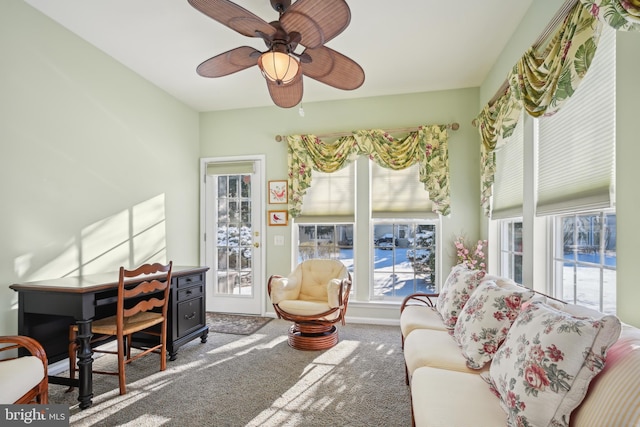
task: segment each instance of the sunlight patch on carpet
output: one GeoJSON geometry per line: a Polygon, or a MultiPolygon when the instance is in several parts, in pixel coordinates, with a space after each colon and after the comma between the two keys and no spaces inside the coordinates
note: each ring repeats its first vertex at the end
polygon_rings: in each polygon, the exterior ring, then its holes
{"type": "Polygon", "coordinates": [[[303,374],[295,384],[279,396],[272,404],[270,408],[264,410],[248,423],[246,427],[256,427],[266,425],[279,425],[290,422],[296,415],[301,413],[305,410],[314,410],[320,413],[324,410],[323,406],[333,403],[334,396],[328,396],[320,390],[328,384],[334,384],[328,388],[334,387],[339,378],[332,375],[340,364],[347,363],[350,356],[360,344],[354,341],[341,341],[334,347],[323,352],[306,367],[303,374]]]}

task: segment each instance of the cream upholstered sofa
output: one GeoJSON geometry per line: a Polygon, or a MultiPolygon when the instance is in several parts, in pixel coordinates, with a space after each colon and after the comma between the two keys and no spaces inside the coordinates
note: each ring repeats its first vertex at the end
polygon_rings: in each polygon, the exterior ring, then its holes
{"type": "Polygon", "coordinates": [[[542,426],[611,427],[640,426],[640,330],[622,323],[615,317],[572,304],[566,304],[531,291],[507,279],[491,276],[457,266],[452,269],[439,294],[412,294],[402,303],[400,320],[407,379],[411,392],[413,422],[415,426],[443,427],[542,426]]]}
{"type": "Polygon", "coordinates": [[[48,404],[48,366],[46,353],[40,343],[30,337],[22,336],[0,336],[0,352],[9,355],[11,351],[23,349],[30,353],[21,357],[8,356],[0,361],[0,404],[22,404],[31,403],[48,404]]]}

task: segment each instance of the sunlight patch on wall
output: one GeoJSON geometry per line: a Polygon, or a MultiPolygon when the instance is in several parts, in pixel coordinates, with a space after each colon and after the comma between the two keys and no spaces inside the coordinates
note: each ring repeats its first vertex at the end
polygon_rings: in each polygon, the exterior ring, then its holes
{"type": "Polygon", "coordinates": [[[130,233],[129,228],[129,211],[123,211],[104,219],[84,228],[81,233],[79,244],[81,248],[80,253],[81,258],[82,274],[93,274],[108,271],[114,271],[114,266],[121,265],[127,265],[130,251],[129,240],[130,233]]]}
{"type": "MultiPolygon", "coordinates": [[[[58,254],[45,264],[38,266],[39,259],[44,255],[36,253],[25,254],[14,259],[14,265],[17,273],[19,270],[22,274],[19,276],[26,281],[34,281],[67,276],[78,274],[78,270],[79,248],[74,237],[61,244],[61,249],[58,250],[58,254]]],[[[43,248],[42,251],[46,255],[51,248],[43,248]]]]}
{"type": "Polygon", "coordinates": [[[14,259],[14,270],[23,281],[33,281],[64,277],[117,271],[120,266],[130,268],[148,262],[166,263],[166,232],[165,195],[161,194],[78,230],[77,235],[69,238],[66,242],[54,243],[40,251],[24,254],[14,259]]]}

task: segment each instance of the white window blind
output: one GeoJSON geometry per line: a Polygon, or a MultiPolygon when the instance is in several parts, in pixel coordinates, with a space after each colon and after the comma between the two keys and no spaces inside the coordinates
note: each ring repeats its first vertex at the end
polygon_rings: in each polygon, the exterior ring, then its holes
{"type": "Polygon", "coordinates": [[[206,168],[206,175],[234,175],[253,174],[255,167],[253,161],[221,161],[223,162],[207,163],[206,168]]]}
{"type": "Polygon", "coordinates": [[[538,119],[538,190],[537,215],[553,215],[572,212],[608,208],[614,206],[615,200],[615,31],[604,25],[597,49],[591,66],[575,93],[555,115],[538,119]]]}
{"type": "Polygon", "coordinates": [[[432,204],[423,183],[419,181],[419,165],[415,164],[408,168],[401,170],[387,169],[371,161],[372,170],[371,193],[372,218],[433,218],[438,216],[432,210],[432,204]]]}
{"type": "Polygon", "coordinates": [[[496,169],[494,177],[492,207],[491,219],[502,219],[518,217],[522,217],[523,193],[523,166],[524,160],[523,156],[524,148],[524,118],[522,113],[512,134],[508,139],[503,147],[496,151],[496,169]]]}
{"type": "Polygon", "coordinates": [[[301,215],[296,219],[296,223],[339,222],[353,222],[355,213],[355,162],[351,162],[341,170],[331,173],[325,173],[313,170],[311,184],[304,197],[301,215]]]}

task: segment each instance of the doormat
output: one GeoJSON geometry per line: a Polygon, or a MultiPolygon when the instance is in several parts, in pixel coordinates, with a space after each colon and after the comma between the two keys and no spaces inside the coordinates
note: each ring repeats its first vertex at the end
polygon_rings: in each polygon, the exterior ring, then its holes
{"type": "Polygon", "coordinates": [[[215,332],[228,334],[249,335],[255,332],[272,320],[272,318],[266,317],[221,313],[208,312],[206,314],[207,322],[210,332],[215,332]]]}

